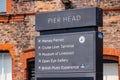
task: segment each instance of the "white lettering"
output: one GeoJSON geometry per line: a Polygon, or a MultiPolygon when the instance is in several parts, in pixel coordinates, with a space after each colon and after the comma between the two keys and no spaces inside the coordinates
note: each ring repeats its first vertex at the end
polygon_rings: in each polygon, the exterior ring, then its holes
{"type": "Polygon", "coordinates": [[[59,46],[52,46],[52,49],[59,49],[61,47],[59,46]]]}
{"type": "Polygon", "coordinates": [[[74,15],[72,16],[60,17],[48,18],[48,24],[54,24],[62,22],[73,22],[80,21],[81,20],[81,16],[79,15],[74,15]]]}
{"type": "Polygon", "coordinates": [[[59,17],[55,18],[48,18],[48,24],[53,23],[60,23],[61,22],[61,18],[59,17]]]}
{"type": "Polygon", "coordinates": [[[42,66],[42,68],[40,69],[45,70],[51,70],[51,66],[42,66]]]}
{"type": "Polygon", "coordinates": [[[67,17],[63,17],[63,22],[67,22],[68,20],[68,18],[67,17]]]}
{"type": "Polygon", "coordinates": [[[42,59],[42,61],[41,59],[42,63],[50,63],[50,60],[48,60],[42,59]]]}
{"type": "Polygon", "coordinates": [[[61,45],[61,48],[74,48],[74,44],[70,45],[61,45]]]}
{"type": "Polygon", "coordinates": [[[61,55],[65,55],[63,56],[68,55],[66,56],[70,55],[74,55],[74,51],[72,52],[62,52],[58,54],[61,55]]]}
{"type": "Polygon", "coordinates": [[[42,56],[47,56],[45,57],[50,56],[54,56],[54,53],[42,53],[42,56]]]}
{"type": "Polygon", "coordinates": [[[51,49],[51,46],[42,46],[43,51],[44,50],[51,49]]]}
{"type": "Polygon", "coordinates": [[[52,40],[42,40],[43,43],[52,43],[52,40]]]}
{"type": "Polygon", "coordinates": [[[60,70],[60,67],[58,66],[52,66],[52,69],[55,70],[60,70]]]}
{"type": "Polygon", "coordinates": [[[61,66],[61,70],[70,70],[71,69],[72,70],[79,69],[79,66],[61,66]]]}
{"type": "Polygon", "coordinates": [[[79,15],[75,15],[77,16],[71,16],[63,17],[63,22],[71,22],[80,21],[81,20],[81,16],[79,15]]]}
{"type": "Polygon", "coordinates": [[[64,39],[58,39],[54,38],[53,41],[54,42],[64,42],[64,39]]]}
{"type": "Polygon", "coordinates": [[[65,59],[64,58],[56,60],[60,63],[64,63],[62,62],[67,63],[68,61],[68,59],[65,59]]]}
{"type": "Polygon", "coordinates": [[[58,61],[55,59],[51,59],[51,63],[54,63],[58,61]]]}

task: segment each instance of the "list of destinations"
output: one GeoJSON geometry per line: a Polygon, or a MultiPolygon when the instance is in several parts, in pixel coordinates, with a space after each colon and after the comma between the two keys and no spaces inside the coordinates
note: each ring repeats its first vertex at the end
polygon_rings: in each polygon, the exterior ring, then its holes
{"type": "Polygon", "coordinates": [[[36,65],[35,63],[37,73],[43,73],[60,72],[90,72],[94,71],[94,59],[95,49],[94,51],[95,45],[95,37],[96,33],[92,31],[93,32],[83,32],[71,33],[48,35],[40,36],[36,38],[36,65]]]}

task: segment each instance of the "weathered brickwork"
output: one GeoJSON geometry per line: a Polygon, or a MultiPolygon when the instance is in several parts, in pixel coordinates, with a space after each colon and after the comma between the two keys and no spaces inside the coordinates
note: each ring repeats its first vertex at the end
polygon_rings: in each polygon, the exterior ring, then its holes
{"type": "Polygon", "coordinates": [[[120,49],[120,11],[115,11],[117,12],[104,12],[104,26],[102,30],[102,31],[104,34],[104,46],[109,47],[120,49]]]}
{"type": "MultiPolygon", "coordinates": [[[[26,75],[26,66],[25,69],[21,67],[21,65],[23,66],[27,65],[24,63],[27,61],[21,61],[21,54],[23,60],[28,60],[26,59],[31,57],[31,55],[33,56],[34,51],[30,52],[29,52],[27,57],[27,55],[23,56],[23,54],[27,54],[27,53],[23,51],[34,49],[35,41],[35,36],[39,36],[40,35],[39,33],[35,31],[35,13],[45,12],[52,11],[57,11],[64,10],[65,8],[61,1],[62,0],[18,0],[18,2],[11,2],[14,4],[11,4],[12,8],[10,8],[10,13],[14,14],[23,14],[25,17],[23,21],[16,22],[13,18],[13,20],[7,23],[0,23],[0,44],[13,44],[14,46],[13,48],[14,52],[14,56],[16,59],[14,63],[12,63],[16,65],[12,68],[18,73],[15,73],[13,76],[13,80],[27,80],[26,75]],[[28,15],[28,14],[32,14],[33,15],[28,15]],[[29,53],[31,54],[30,56],[29,53]]],[[[110,48],[110,49],[114,48],[116,50],[111,50],[110,55],[116,53],[116,56],[119,52],[120,48],[120,11],[105,11],[103,15],[104,15],[104,24],[103,28],[99,28],[99,30],[103,32],[104,36],[104,47],[110,48]],[[112,53],[113,52],[115,53],[112,53]]],[[[119,8],[120,10],[120,0],[71,0],[73,8],[83,8],[87,7],[96,6],[100,7],[104,9],[115,9],[119,8]]],[[[106,52],[108,51],[109,52],[108,48],[107,51],[105,49],[105,53],[106,52]]],[[[9,12],[8,13],[9,15],[9,12]]],[[[108,54],[110,53],[107,53],[108,54]]]]}
{"type": "Polygon", "coordinates": [[[73,7],[77,8],[90,7],[94,6],[98,6],[102,8],[120,8],[120,7],[119,3],[120,5],[120,0],[71,0],[73,4],[73,7]]]}
{"type": "Polygon", "coordinates": [[[99,7],[106,8],[120,8],[120,0],[101,0],[98,4],[101,6],[99,7]]]}
{"type": "Polygon", "coordinates": [[[2,23],[4,24],[0,24],[0,36],[2,36],[2,38],[0,38],[0,43],[4,44],[8,44],[11,43],[15,45],[17,45],[15,46],[19,49],[15,49],[19,51],[17,52],[22,52],[24,48],[25,49],[30,48],[34,48],[34,44],[33,44],[35,36],[39,35],[39,33],[35,32],[35,17],[33,16],[26,16],[25,20],[23,21],[25,22],[13,22],[6,24],[2,23]],[[29,22],[28,20],[29,18],[29,22]]]}
{"type": "Polygon", "coordinates": [[[21,74],[25,71],[20,67],[22,64],[22,62],[20,60],[21,56],[20,56],[22,52],[28,49],[32,49],[34,48],[35,36],[38,36],[39,34],[39,33],[35,31],[35,16],[26,16],[24,22],[16,22],[4,23],[0,23],[0,44],[12,44],[14,45],[13,50],[14,50],[14,54],[13,56],[17,59],[14,61],[13,62],[14,65],[12,70],[14,70],[13,73],[13,80],[24,80],[24,77],[23,76],[25,75],[21,74]]]}
{"type": "MultiPolygon", "coordinates": [[[[48,11],[57,11],[62,10],[64,9],[64,5],[62,4],[61,0],[18,0],[18,2],[14,2],[14,4],[10,5],[14,8],[10,11],[14,14],[27,13],[45,12],[48,11]]],[[[81,8],[97,6],[105,9],[110,9],[108,8],[112,9],[116,8],[120,8],[120,0],[69,0],[72,2],[72,6],[75,8],[81,8]]]]}
{"type": "Polygon", "coordinates": [[[47,2],[40,1],[36,1],[35,4],[35,12],[40,12],[53,11],[58,11],[64,9],[64,7],[60,0],[52,0],[50,1],[45,1],[47,2]]]}
{"type": "Polygon", "coordinates": [[[40,0],[32,1],[34,0],[28,1],[30,0],[23,1],[25,0],[22,0],[18,1],[18,2],[11,5],[14,9],[11,11],[13,14],[17,14],[32,13],[40,12],[53,11],[58,11],[64,9],[64,7],[60,0],[54,0],[46,1],[48,0],[44,1],[40,0]]]}
{"type": "Polygon", "coordinates": [[[31,13],[35,12],[34,7],[35,2],[31,1],[27,2],[18,2],[13,4],[14,9],[11,11],[15,14],[24,13],[31,13]]]}

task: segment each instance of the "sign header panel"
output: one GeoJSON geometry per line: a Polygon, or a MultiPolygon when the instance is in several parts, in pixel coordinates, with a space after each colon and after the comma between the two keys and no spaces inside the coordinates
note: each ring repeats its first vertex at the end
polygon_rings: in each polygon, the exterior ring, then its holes
{"type": "Polygon", "coordinates": [[[38,14],[36,14],[36,30],[39,31],[51,30],[60,29],[73,28],[84,27],[88,27],[95,26],[93,27],[102,26],[102,10],[99,8],[94,7],[92,8],[76,9],[66,10],[64,11],[50,12],[38,14]]]}

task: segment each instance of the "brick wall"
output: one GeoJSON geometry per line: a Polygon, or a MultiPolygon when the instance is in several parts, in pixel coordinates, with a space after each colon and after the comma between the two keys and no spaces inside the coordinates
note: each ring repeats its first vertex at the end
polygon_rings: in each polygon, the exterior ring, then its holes
{"type": "MultiPolygon", "coordinates": [[[[35,16],[26,16],[23,22],[14,22],[14,21],[7,23],[0,23],[0,44],[10,44],[14,45],[13,48],[13,52],[14,50],[13,56],[14,56],[16,60],[14,61],[13,62],[13,80],[24,80],[24,78],[22,74],[24,70],[21,66],[22,64],[21,59],[20,61],[21,57],[20,54],[24,52],[23,51],[27,50],[28,49],[32,49],[34,48],[34,44],[35,36],[38,36],[39,34],[39,33],[35,31],[35,16]]],[[[2,46],[0,45],[0,47],[4,47],[2,46]]],[[[29,54],[28,55],[29,57],[29,54]]]]}
{"type": "Polygon", "coordinates": [[[49,0],[51,1],[48,0],[44,1],[40,0],[32,1],[34,0],[29,0],[23,1],[25,0],[19,0],[19,1],[15,3],[15,1],[12,5],[11,3],[11,7],[14,8],[10,11],[8,8],[8,15],[10,13],[14,14],[18,14],[31,13],[42,12],[51,11],[55,11],[64,9],[64,7],[60,0],[49,0]]]}
{"type": "MultiPolygon", "coordinates": [[[[12,17],[18,15],[16,14],[21,14],[25,17],[21,20],[18,19],[20,18],[14,18],[9,21],[6,21],[6,23],[2,23],[1,18],[0,21],[0,44],[13,44],[14,57],[17,59],[13,64],[15,64],[14,68],[16,72],[13,76],[13,80],[26,80],[26,76],[22,74],[24,73],[24,71],[26,75],[26,67],[23,67],[23,65],[26,65],[24,61],[22,60],[25,60],[33,55],[34,52],[33,50],[32,53],[29,52],[27,53],[23,51],[34,49],[34,44],[35,36],[38,36],[39,34],[39,33],[35,31],[35,15],[32,15],[39,12],[57,11],[64,10],[64,6],[61,2],[60,0],[18,0],[18,2],[13,2],[12,0],[8,0],[7,6],[7,14],[13,14],[12,17]],[[27,54],[26,57],[24,57],[24,54],[27,54]],[[29,53],[30,53],[32,55],[29,55],[29,53]]],[[[112,54],[113,55],[114,53],[118,54],[120,53],[115,51],[119,50],[118,51],[120,50],[120,14],[120,10],[116,11],[104,11],[104,27],[98,29],[104,33],[104,47],[107,47],[107,52],[106,49],[104,54],[106,53],[110,55],[112,54]],[[111,53],[109,53],[110,49],[113,49],[111,53]]],[[[120,7],[120,0],[100,0],[103,2],[99,2],[96,0],[71,0],[72,4],[74,8],[80,8],[94,6],[99,6],[104,9],[119,9],[120,7]],[[88,3],[89,1],[89,5],[88,3]]],[[[3,20],[5,20],[4,17],[3,20]]],[[[9,19],[8,17],[7,19],[9,19]]]]}
{"type": "Polygon", "coordinates": [[[120,13],[119,15],[120,11],[114,11],[116,12],[110,11],[108,12],[104,12],[104,26],[102,30],[102,31],[104,34],[104,46],[107,47],[115,48],[120,49],[120,13]]]}

